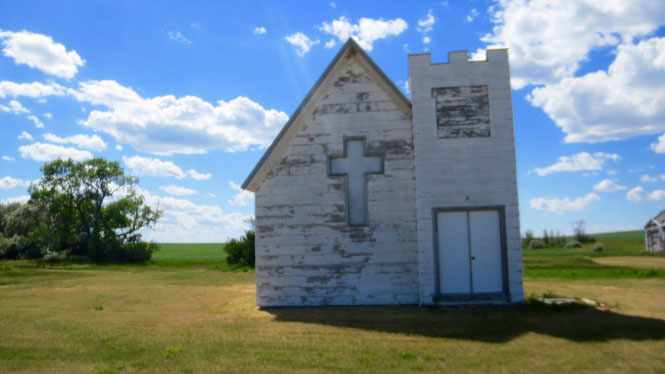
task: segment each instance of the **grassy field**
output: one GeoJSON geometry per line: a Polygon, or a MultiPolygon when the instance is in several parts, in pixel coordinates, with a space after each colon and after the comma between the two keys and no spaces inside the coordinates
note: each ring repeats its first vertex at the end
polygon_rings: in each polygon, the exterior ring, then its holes
{"type": "Polygon", "coordinates": [[[224,248],[224,244],[220,243],[189,243],[185,244],[181,243],[160,243],[160,249],[154,253],[153,258],[154,262],[159,262],[162,260],[185,260],[189,261],[200,260],[211,260],[220,261],[224,259],[225,255],[224,248]]]}
{"type": "Polygon", "coordinates": [[[582,248],[557,248],[527,249],[523,250],[525,270],[525,276],[531,278],[544,278],[583,279],[654,278],[665,279],[665,269],[661,266],[634,266],[635,261],[617,261],[616,258],[631,259],[638,257],[647,257],[640,260],[642,264],[648,264],[649,258],[659,256],[645,252],[643,231],[627,231],[614,233],[594,234],[597,242],[585,244],[582,248]],[[601,244],[605,248],[601,251],[594,251],[594,247],[601,244]]]}
{"type": "Polygon", "coordinates": [[[598,254],[589,247],[571,250],[553,249],[525,250],[525,290],[528,295],[555,295],[593,299],[604,305],[597,308],[585,306],[549,307],[533,301],[522,307],[419,308],[415,307],[258,309],[254,304],[254,272],[232,271],[222,261],[222,244],[164,244],[151,263],[139,266],[69,264],[51,265],[22,261],[0,262],[0,372],[35,373],[324,373],[489,372],[493,373],[630,372],[650,373],[665,372],[665,280],[660,265],[649,267],[649,260],[662,265],[665,257],[647,257],[633,234],[608,234],[600,239],[606,250],[598,254]]]}

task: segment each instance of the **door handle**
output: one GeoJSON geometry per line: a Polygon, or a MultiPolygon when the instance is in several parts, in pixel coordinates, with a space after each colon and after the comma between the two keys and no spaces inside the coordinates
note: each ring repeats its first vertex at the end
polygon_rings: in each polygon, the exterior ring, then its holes
{"type": "Polygon", "coordinates": [[[476,259],[475,256],[471,256],[471,260],[475,260],[476,259]]]}

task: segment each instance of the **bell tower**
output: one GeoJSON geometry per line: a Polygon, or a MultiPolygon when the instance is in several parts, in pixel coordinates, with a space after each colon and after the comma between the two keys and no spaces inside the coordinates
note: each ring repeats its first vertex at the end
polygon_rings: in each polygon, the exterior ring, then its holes
{"type": "Polygon", "coordinates": [[[430,54],[409,55],[410,90],[412,102],[416,180],[416,200],[419,252],[420,304],[491,303],[523,302],[522,264],[516,172],[516,161],[508,53],[505,49],[487,51],[487,61],[468,61],[468,51],[450,52],[448,63],[432,63],[430,54]]]}

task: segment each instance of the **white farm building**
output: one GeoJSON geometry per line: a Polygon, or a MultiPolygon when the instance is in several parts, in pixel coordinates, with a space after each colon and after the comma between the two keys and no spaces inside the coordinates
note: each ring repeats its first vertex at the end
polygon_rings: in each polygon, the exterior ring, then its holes
{"type": "Polygon", "coordinates": [[[665,209],[658,214],[658,215],[653,218],[646,224],[645,229],[645,240],[646,250],[649,252],[660,252],[665,251],[665,209]]]}

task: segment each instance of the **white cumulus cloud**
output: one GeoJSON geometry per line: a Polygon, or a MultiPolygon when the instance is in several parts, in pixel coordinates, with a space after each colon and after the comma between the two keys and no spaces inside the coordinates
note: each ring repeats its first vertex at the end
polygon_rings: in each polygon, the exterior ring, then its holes
{"type": "Polygon", "coordinates": [[[257,103],[242,96],[227,102],[222,100],[212,104],[194,96],[188,96],[177,98],[171,95],[148,98],[143,98],[130,88],[121,85],[114,81],[89,81],[80,83],[79,89],[69,91],[77,100],[103,106],[107,110],[92,110],[82,124],[93,129],[113,136],[118,143],[128,144],[138,150],[160,155],[183,154],[201,154],[213,149],[231,152],[245,150],[251,147],[266,148],[289,118],[285,113],[272,109],[265,109],[257,103]]]}
{"type": "Polygon", "coordinates": [[[465,18],[467,22],[473,22],[473,20],[477,17],[479,13],[478,13],[477,9],[473,8],[472,8],[469,13],[465,18]]]}
{"type": "Polygon", "coordinates": [[[254,200],[254,195],[252,192],[242,189],[241,186],[231,181],[229,183],[230,187],[234,190],[239,191],[232,199],[228,200],[228,203],[235,206],[246,206],[249,202],[254,200]]]}
{"type": "Polygon", "coordinates": [[[155,158],[150,158],[138,156],[130,157],[123,156],[123,161],[131,170],[135,175],[142,176],[170,177],[174,177],[178,179],[182,179],[186,177],[186,175],[181,168],[170,161],[165,161],[155,158]]]}
{"type": "Polygon", "coordinates": [[[159,189],[171,195],[179,196],[190,195],[194,195],[198,193],[195,190],[187,188],[174,185],[169,185],[167,186],[160,186],[159,189]]]}
{"type": "Polygon", "coordinates": [[[59,137],[50,133],[43,135],[43,136],[47,141],[60,144],[73,144],[80,148],[96,151],[102,151],[107,148],[107,144],[97,135],[91,135],[93,136],[79,134],[67,137],[59,137]]]}
{"type": "Polygon", "coordinates": [[[24,107],[23,107],[21,103],[15,100],[11,100],[7,106],[0,104],[0,110],[4,111],[5,112],[9,112],[14,114],[18,114],[29,113],[29,110],[24,107]]]}
{"type": "Polygon", "coordinates": [[[647,201],[657,201],[661,200],[665,198],[665,190],[655,190],[651,192],[647,192],[641,186],[637,186],[627,192],[626,196],[627,200],[636,202],[647,201]]]}
{"type": "Polygon", "coordinates": [[[191,169],[187,171],[187,175],[189,175],[192,179],[199,180],[207,180],[211,178],[212,174],[210,173],[200,173],[195,170],[195,169],[191,169]]]}
{"type": "Polygon", "coordinates": [[[534,170],[539,176],[543,176],[555,172],[587,171],[594,170],[602,170],[605,161],[610,160],[616,161],[620,160],[620,156],[616,154],[611,154],[600,152],[593,153],[593,155],[587,152],[582,152],[571,156],[561,156],[556,163],[544,168],[535,168],[534,170]]]}
{"type": "Polygon", "coordinates": [[[622,185],[617,184],[617,183],[610,179],[604,179],[594,186],[594,190],[602,192],[609,192],[623,190],[627,189],[627,187],[622,185]]]}
{"type": "Polygon", "coordinates": [[[16,64],[24,64],[55,76],[63,78],[72,78],[77,72],[79,67],[84,65],[85,61],[79,56],[75,50],[67,51],[64,45],[59,43],[54,42],[50,36],[26,31],[14,32],[0,30],[0,40],[4,46],[3,53],[5,56],[13,58],[16,64]]]}
{"type": "MultiPolygon", "coordinates": [[[[508,47],[510,57],[512,87],[518,89],[531,85],[537,85],[527,97],[531,104],[542,109],[565,133],[564,142],[600,142],[626,139],[641,135],[664,134],[650,147],[656,152],[665,154],[665,54],[665,38],[652,35],[665,24],[665,2],[646,0],[620,1],[570,0],[499,0],[491,8],[493,31],[481,38],[488,48],[508,47]],[[591,54],[602,50],[613,59],[608,68],[578,74],[579,70],[590,58],[591,54]]],[[[485,54],[483,48],[474,53],[473,59],[485,54]]]]}
{"type": "Polygon", "coordinates": [[[56,145],[37,142],[32,144],[19,147],[19,151],[22,158],[35,160],[41,162],[51,161],[57,159],[61,159],[65,160],[70,158],[75,161],[81,161],[92,158],[94,156],[89,152],[70,147],[65,147],[56,145]]]}
{"type": "Polygon", "coordinates": [[[660,180],[665,180],[665,174],[655,175],[657,176],[645,175],[647,174],[640,176],[640,181],[643,182],[656,182],[660,180]]]}
{"type": "Polygon", "coordinates": [[[5,176],[5,177],[0,178],[0,189],[10,189],[14,188],[18,186],[28,187],[31,183],[31,181],[24,180],[13,178],[9,176],[5,176]]]}
{"type": "Polygon", "coordinates": [[[529,201],[531,208],[536,210],[547,211],[557,214],[562,214],[568,211],[577,211],[586,210],[592,202],[600,200],[599,196],[594,193],[590,193],[583,197],[579,197],[573,200],[569,198],[534,198],[529,201]]]}
{"type": "Polygon", "coordinates": [[[163,209],[164,215],[157,223],[153,230],[143,230],[144,238],[164,242],[224,242],[230,238],[240,236],[247,228],[247,220],[252,217],[236,212],[226,213],[217,205],[199,205],[183,198],[167,197],[161,197],[144,190],[138,191],[146,198],[146,202],[150,207],[163,209]]]}
{"type": "Polygon", "coordinates": [[[33,98],[40,98],[48,96],[62,96],[67,93],[66,89],[62,86],[55,83],[49,83],[45,84],[40,82],[24,83],[18,83],[10,81],[0,81],[0,98],[9,97],[16,97],[23,96],[33,98]]]}
{"type": "Polygon", "coordinates": [[[297,54],[302,57],[309,52],[312,47],[320,42],[320,40],[312,40],[306,35],[300,32],[296,32],[285,37],[285,40],[297,48],[297,54]]]}
{"type": "Polygon", "coordinates": [[[8,161],[14,161],[14,158],[6,155],[3,155],[2,158],[3,160],[8,161]]]}
{"type": "Polygon", "coordinates": [[[423,19],[418,20],[418,24],[417,31],[422,33],[426,33],[431,32],[436,21],[435,17],[433,16],[432,9],[430,9],[427,14],[427,16],[423,19]]]}
{"type": "Polygon", "coordinates": [[[353,37],[358,44],[365,50],[370,51],[373,49],[373,43],[378,40],[393,36],[397,36],[406,30],[408,25],[403,19],[399,18],[391,20],[364,18],[360,18],[356,24],[351,23],[346,17],[343,16],[329,23],[323,22],[319,30],[337,37],[340,42],[345,42],[348,38],[353,37]]]}
{"type": "Polygon", "coordinates": [[[494,25],[493,31],[480,39],[489,44],[488,48],[509,47],[512,82],[513,87],[518,89],[528,84],[556,83],[563,78],[572,77],[579,68],[581,63],[587,59],[590,51],[602,47],[615,46],[623,42],[629,42],[636,37],[649,35],[661,26],[665,17],[665,2],[648,0],[616,1],[574,0],[499,0],[491,12],[494,25]]]}
{"type": "Polygon", "coordinates": [[[660,179],[654,176],[647,175],[643,175],[640,177],[640,181],[642,182],[646,182],[648,183],[652,182],[656,182],[660,179]]]}
{"type": "Polygon", "coordinates": [[[40,128],[44,128],[44,126],[42,122],[37,117],[33,115],[26,116],[30,121],[34,123],[35,127],[40,128]]]}
{"type": "Polygon", "coordinates": [[[25,131],[23,131],[18,137],[18,139],[23,140],[31,141],[33,140],[33,136],[29,133],[25,131]]]}
{"type": "Polygon", "coordinates": [[[650,147],[654,152],[659,153],[665,153],[665,133],[657,138],[657,142],[650,145],[650,147]]]}
{"type": "Polygon", "coordinates": [[[197,172],[195,169],[184,171],[178,166],[171,161],[163,161],[157,158],[153,158],[138,156],[129,157],[123,156],[123,161],[131,170],[133,174],[140,176],[173,177],[177,179],[183,179],[189,176],[193,179],[198,180],[205,180],[210,178],[211,174],[205,174],[197,172]]]}
{"type": "Polygon", "coordinates": [[[267,32],[266,28],[264,27],[256,27],[253,29],[253,33],[256,34],[266,34],[267,32]]]}
{"type": "Polygon", "coordinates": [[[2,200],[0,200],[0,203],[10,204],[13,203],[20,203],[24,204],[30,200],[30,196],[28,195],[22,195],[20,196],[7,198],[2,200]]]}
{"type": "MultiPolygon", "coordinates": [[[[564,141],[569,142],[596,142],[627,139],[635,136],[665,132],[665,38],[652,38],[633,45],[622,45],[618,47],[616,57],[609,67],[608,71],[597,71],[577,77],[566,77],[558,83],[535,88],[527,98],[535,106],[542,108],[566,134],[564,141]]],[[[665,146],[652,145],[652,150],[665,152],[665,146]]]]}

